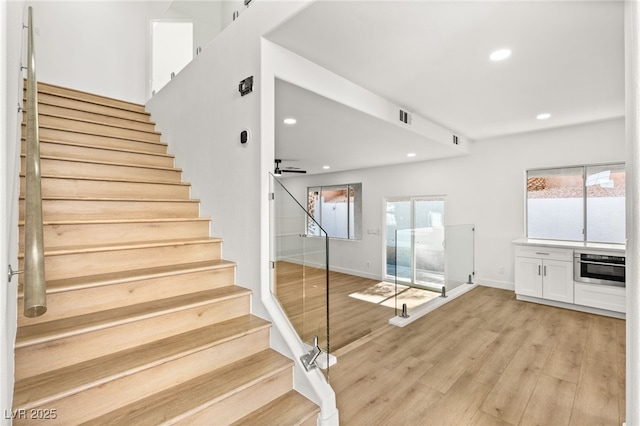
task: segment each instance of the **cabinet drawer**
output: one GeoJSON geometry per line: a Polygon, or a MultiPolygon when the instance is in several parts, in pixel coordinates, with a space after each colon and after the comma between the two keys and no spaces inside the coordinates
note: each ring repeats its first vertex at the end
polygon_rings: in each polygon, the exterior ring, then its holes
{"type": "Polygon", "coordinates": [[[616,312],[626,313],[626,288],[620,287],[606,286],[580,283],[576,282],[574,285],[575,297],[575,304],[603,309],[616,312]]]}
{"type": "Polygon", "coordinates": [[[519,245],[515,247],[515,257],[524,257],[555,260],[566,261],[573,261],[573,249],[564,249],[535,246],[521,246],[519,245]]]}

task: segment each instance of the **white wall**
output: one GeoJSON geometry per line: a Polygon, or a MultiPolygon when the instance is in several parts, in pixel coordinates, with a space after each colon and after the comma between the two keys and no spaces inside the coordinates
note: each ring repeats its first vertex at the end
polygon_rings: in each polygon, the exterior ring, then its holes
{"type": "MultiPolygon", "coordinates": [[[[9,263],[17,270],[17,237],[19,153],[19,138],[18,133],[19,119],[17,105],[21,97],[22,85],[20,67],[20,60],[23,42],[22,35],[27,33],[22,30],[24,2],[2,0],[0,6],[0,91],[3,95],[0,99],[0,162],[2,169],[0,176],[0,256],[0,276],[4,282],[0,293],[0,320],[2,324],[0,330],[0,410],[10,409],[13,392],[14,365],[13,352],[16,331],[17,289],[17,276],[9,284],[6,279],[9,263]]],[[[8,424],[11,422],[2,415],[1,424],[8,424]]],[[[25,11],[24,22],[27,22],[25,11]]]]}
{"type": "MultiPolygon", "coordinates": [[[[192,184],[192,198],[199,198],[201,216],[212,218],[211,235],[224,238],[222,253],[224,258],[237,262],[236,283],[253,290],[252,313],[273,321],[271,346],[295,359],[304,354],[304,348],[282,315],[269,292],[269,283],[263,280],[261,255],[263,234],[261,209],[268,192],[262,186],[273,163],[274,150],[264,153],[261,126],[261,35],[305,6],[306,2],[264,2],[255,3],[230,25],[167,85],[147,103],[147,108],[176,158],[176,165],[183,168],[183,179],[192,184]],[[249,76],[254,76],[254,91],[242,97],[238,90],[239,82],[249,76]],[[240,131],[248,128],[253,136],[245,146],[240,144],[240,131]],[[268,167],[264,169],[261,163],[263,154],[272,156],[268,167]]],[[[336,416],[335,396],[318,370],[306,374],[299,363],[295,363],[294,384],[296,389],[319,404],[325,417],[336,416]]]]}
{"type": "Polygon", "coordinates": [[[308,186],[340,184],[347,182],[362,182],[363,200],[363,241],[332,240],[330,244],[330,263],[333,269],[376,279],[382,278],[383,269],[384,213],[384,197],[446,195],[445,224],[476,224],[475,255],[476,281],[482,284],[513,289],[513,239],[524,237],[524,204],[525,170],[531,168],[550,167],[602,162],[625,161],[624,119],[608,121],[479,141],[474,143],[469,156],[404,165],[300,177],[284,178],[284,184],[302,203],[308,186]],[[381,230],[379,235],[371,235],[367,230],[381,230]]]}
{"type": "Polygon", "coordinates": [[[38,78],[41,81],[144,104],[147,98],[147,71],[149,64],[149,19],[161,16],[169,5],[169,1],[36,1],[28,3],[34,5],[35,17],[35,26],[39,33],[36,39],[38,78]]]}

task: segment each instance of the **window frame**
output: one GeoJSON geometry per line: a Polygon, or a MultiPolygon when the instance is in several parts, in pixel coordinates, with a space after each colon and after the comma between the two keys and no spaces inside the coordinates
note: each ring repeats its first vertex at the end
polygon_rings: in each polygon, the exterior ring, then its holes
{"type": "MultiPolygon", "coordinates": [[[[595,163],[564,166],[549,167],[526,169],[524,173],[524,218],[525,238],[529,238],[541,240],[545,240],[572,241],[580,243],[592,243],[615,244],[625,244],[625,241],[619,242],[606,242],[589,240],[589,233],[587,227],[588,219],[587,215],[588,203],[587,178],[587,169],[593,167],[621,166],[625,169],[626,161],[616,161],[618,162],[595,163]],[[528,197],[529,191],[528,186],[529,172],[553,171],[572,168],[582,168],[582,233],[582,239],[578,240],[562,240],[551,238],[529,237],[529,208],[528,197]]],[[[625,183],[626,181],[626,168],[625,170],[625,183]]],[[[626,204],[626,194],[625,196],[625,206],[626,204]]]]}
{"type": "MultiPolygon", "coordinates": [[[[320,195],[317,200],[318,204],[314,208],[319,208],[319,217],[313,216],[313,220],[319,224],[326,231],[325,225],[323,224],[322,205],[322,193],[324,189],[339,188],[343,188],[347,190],[347,228],[346,237],[327,235],[330,239],[334,239],[348,241],[358,241],[362,240],[362,183],[347,183],[345,184],[315,185],[306,187],[306,197],[307,201],[306,206],[307,211],[310,211],[309,199],[309,195],[312,190],[318,190],[320,195]],[[353,191],[353,213],[349,206],[349,202],[351,198],[351,191],[353,191]],[[353,237],[351,237],[351,215],[353,214],[353,237]]],[[[307,232],[307,236],[312,237],[318,236],[308,232],[311,219],[311,217],[308,217],[306,226],[307,232]]]]}

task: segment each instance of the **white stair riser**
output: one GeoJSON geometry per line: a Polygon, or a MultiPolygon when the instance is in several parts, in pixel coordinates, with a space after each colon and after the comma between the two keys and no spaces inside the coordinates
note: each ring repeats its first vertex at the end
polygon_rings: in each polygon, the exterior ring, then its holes
{"type": "Polygon", "coordinates": [[[263,329],[258,331],[182,357],[158,365],[114,380],[100,386],[93,387],[80,393],[45,403],[35,409],[56,406],[58,417],[52,424],[79,424],[156,393],[227,365],[241,358],[252,355],[269,347],[269,329],[263,329]]]}
{"type": "MultiPolygon", "coordinates": [[[[97,161],[114,163],[129,164],[136,164],[142,166],[151,166],[172,168],[174,163],[173,157],[164,155],[160,155],[153,153],[141,153],[99,148],[69,145],[42,141],[40,145],[40,156],[63,158],[69,159],[97,161]]],[[[24,147],[21,153],[24,154],[24,147]]]]}
{"type": "Polygon", "coordinates": [[[127,349],[208,325],[234,318],[249,312],[249,296],[223,300],[216,303],[170,312],[163,315],[146,318],[94,331],[29,346],[16,348],[16,380],[22,379],[127,349]]]}
{"type": "MultiPolygon", "coordinates": [[[[177,220],[175,221],[147,222],[138,221],[107,223],[78,223],[44,224],[43,229],[43,235],[46,249],[87,244],[108,244],[125,243],[140,241],[151,241],[184,238],[205,238],[209,236],[209,220],[177,220]]],[[[24,233],[24,225],[19,225],[19,233],[20,251],[23,251],[24,233]]]]}
{"type": "MultiPolygon", "coordinates": [[[[220,242],[206,242],[190,244],[180,244],[157,247],[151,247],[93,252],[75,252],[67,254],[49,255],[45,251],[45,275],[47,280],[56,280],[84,276],[90,273],[92,275],[120,271],[135,270],[167,265],[197,262],[209,260],[220,259],[220,242]]],[[[23,264],[23,258],[19,262],[21,269],[23,264]]]]}
{"type": "MultiPolygon", "coordinates": [[[[178,184],[108,181],[67,178],[41,177],[41,183],[42,197],[49,197],[114,198],[161,199],[168,200],[170,199],[183,200],[189,199],[190,186],[178,184]]],[[[21,181],[21,191],[20,196],[24,198],[24,183],[21,181]]],[[[24,177],[20,179],[23,181],[24,177]]]]}
{"type": "MultiPolygon", "coordinates": [[[[189,201],[157,201],[151,200],[147,201],[115,200],[45,200],[43,202],[43,218],[44,222],[79,220],[124,219],[184,218],[198,217],[199,211],[199,203],[189,201]]],[[[24,220],[24,200],[20,200],[20,219],[24,220]]]]}
{"type": "MultiPolygon", "coordinates": [[[[47,295],[47,311],[45,315],[33,318],[27,318],[22,315],[18,315],[18,326],[31,325],[125,306],[148,302],[157,299],[162,299],[233,285],[235,281],[235,269],[231,267],[145,279],[76,290],[53,293],[47,295]],[[77,303],[80,299],[84,303],[77,303]]],[[[18,312],[22,312],[24,304],[23,297],[18,297],[18,312]]]]}
{"type": "MultiPolygon", "coordinates": [[[[177,183],[181,182],[181,173],[179,169],[144,167],[138,167],[125,165],[78,161],[50,158],[41,158],[41,175],[87,178],[96,178],[126,180],[139,180],[160,182],[177,183]]],[[[25,159],[22,157],[21,170],[25,171],[25,159]]]]}

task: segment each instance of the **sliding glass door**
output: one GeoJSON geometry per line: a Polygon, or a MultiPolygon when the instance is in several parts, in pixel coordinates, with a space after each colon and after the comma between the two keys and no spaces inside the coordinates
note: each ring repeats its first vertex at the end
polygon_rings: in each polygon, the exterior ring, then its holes
{"type": "Polygon", "coordinates": [[[444,285],[444,197],[406,197],[402,198],[390,198],[386,200],[386,240],[385,244],[386,258],[386,279],[392,281],[396,279],[396,274],[399,282],[409,285],[429,288],[439,290],[444,285]]]}

